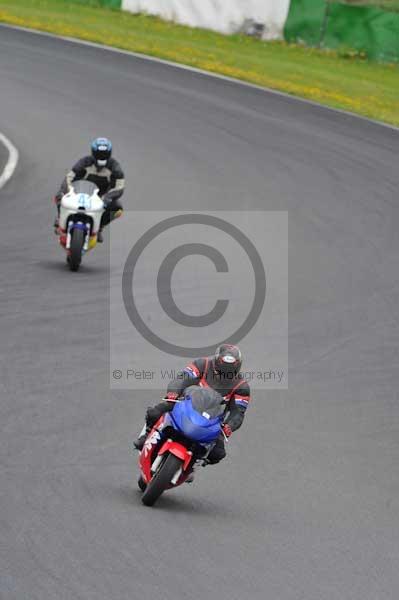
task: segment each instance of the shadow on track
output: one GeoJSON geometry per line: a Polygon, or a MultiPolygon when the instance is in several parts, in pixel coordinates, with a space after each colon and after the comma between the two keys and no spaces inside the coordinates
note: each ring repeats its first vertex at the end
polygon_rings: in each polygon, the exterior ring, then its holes
{"type": "MultiPolygon", "coordinates": [[[[159,513],[165,512],[169,513],[174,512],[181,514],[189,515],[194,520],[205,516],[222,518],[229,521],[236,519],[238,514],[242,514],[242,507],[237,505],[236,510],[232,506],[227,511],[225,506],[220,503],[211,501],[203,497],[199,498],[194,496],[190,499],[186,497],[180,497],[176,494],[166,492],[157,502],[152,509],[159,513]]],[[[142,494],[139,489],[127,485],[113,488],[112,496],[125,506],[138,507],[143,510],[148,511],[149,509],[142,504],[141,499],[142,494]]]]}
{"type": "MultiPolygon", "coordinates": [[[[48,260],[39,262],[35,265],[44,270],[48,271],[63,272],[71,274],[69,267],[65,260],[53,261],[48,260]]],[[[108,265],[94,266],[88,265],[83,262],[79,269],[74,275],[85,274],[108,274],[109,270],[108,265]]]]}

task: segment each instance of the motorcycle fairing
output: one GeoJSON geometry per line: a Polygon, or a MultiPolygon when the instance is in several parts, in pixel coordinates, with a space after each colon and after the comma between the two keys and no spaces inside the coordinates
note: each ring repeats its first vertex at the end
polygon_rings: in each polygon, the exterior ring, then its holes
{"type": "Polygon", "coordinates": [[[178,458],[183,461],[183,470],[185,471],[188,467],[192,459],[193,453],[186,448],[181,444],[169,439],[162,446],[157,455],[162,455],[168,452],[172,454],[178,458]]]}
{"type": "Polygon", "coordinates": [[[164,425],[165,417],[163,415],[155,424],[153,428],[147,437],[142,450],[140,453],[139,461],[142,473],[144,478],[147,483],[151,480],[152,476],[151,471],[151,467],[152,463],[155,458],[156,452],[162,439],[161,431],[164,425]]]}
{"type": "Polygon", "coordinates": [[[192,404],[191,398],[186,399],[176,403],[171,413],[169,413],[173,426],[190,439],[202,444],[210,443],[215,441],[219,435],[221,430],[221,416],[210,418],[202,415],[195,410],[192,404]]]}

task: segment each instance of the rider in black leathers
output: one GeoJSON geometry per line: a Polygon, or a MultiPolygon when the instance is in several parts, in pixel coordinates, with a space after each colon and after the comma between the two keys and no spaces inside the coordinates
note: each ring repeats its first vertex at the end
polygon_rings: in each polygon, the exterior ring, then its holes
{"type": "Polygon", "coordinates": [[[99,189],[99,194],[107,206],[102,217],[97,239],[100,244],[103,240],[102,229],[113,220],[122,215],[123,208],[119,200],[123,194],[125,186],[125,179],[124,174],[120,165],[112,156],[112,144],[107,138],[97,138],[92,142],[91,149],[91,155],[81,158],[72,168],[67,174],[63,181],[59,190],[54,199],[57,207],[58,215],[55,221],[54,226],[57,234],[58,230],[60,202],[62,198],[72,187],[73,182],[77,180],[86,180],[95,183],[99,189]]]}
{"type": "MultiPolygon", "coordinates": [[[[176,378],[169,383],[164,400],[155,406],[147,408],[146,417],[146,430],[137,440],[134,445],[137,449],[141,450],[149,431],[163,413],[173,410],[174,405],[188,386],[197,385],[204,387],[209,387],[220,393],[224,400],[226,407],[223,428],[224,435],[228,437],[242,425],[246,409],[250,400],[250,390],[248,382],[244,379],[240,372],[242,362],[241,353],[238,347],[228,344],[222,344],[216,351],[215,356],[195,359],[180,372],[176,378]]],[[[212,464],[216,464],[226,456],[223,433],[218,439],[207,460],[212,464]]]]}

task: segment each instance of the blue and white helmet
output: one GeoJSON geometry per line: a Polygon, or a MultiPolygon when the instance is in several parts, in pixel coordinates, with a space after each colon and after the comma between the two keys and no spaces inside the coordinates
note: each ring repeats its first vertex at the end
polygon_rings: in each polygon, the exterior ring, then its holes
{"type": "Polygon", "coordinates": [[[94,140],[91,145],[91,149],[92,155],[98,168],[105,167],[112,154],[112,143],[108,139],[103,137],[99,137],[94,140]]]}

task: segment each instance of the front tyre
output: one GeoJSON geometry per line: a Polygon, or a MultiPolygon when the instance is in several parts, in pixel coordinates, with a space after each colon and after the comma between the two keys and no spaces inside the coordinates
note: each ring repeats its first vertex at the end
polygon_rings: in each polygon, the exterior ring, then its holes
{"type": "Polygon", "coordinates": [[[172,454],[168,454],[168,456],[152,479],[148,484],[142,496],[142,501],[145,506],[153,506],[158,499],[169,486],[173,477],[182,465],[182,461],[172,454]]]}
{"type": "Polygon", "coordinates": [[[85,233],[82,229],[76,228],[72,232],[71,242],[70,249],[70,253],[68,259],[68,263],[71,271],[78,271],[82,258],[82,252],[84,244],[85,238],[85,233]]]}

